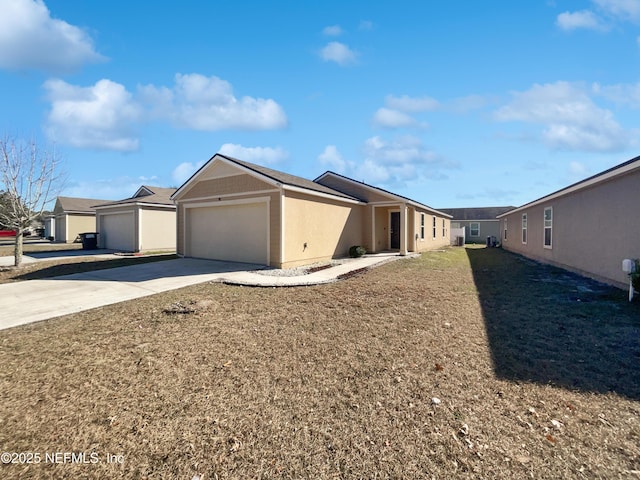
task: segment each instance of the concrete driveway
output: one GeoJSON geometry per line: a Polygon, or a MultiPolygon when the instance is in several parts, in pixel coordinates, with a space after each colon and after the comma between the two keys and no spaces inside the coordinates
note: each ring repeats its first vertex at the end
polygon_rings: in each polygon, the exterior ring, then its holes
{"type": "Polygon", "coordinates": [[[124,301],[204,282],[220,280],[231,272],[244,272],[264,268],[264,266],[229,262],[183,258],[95,271],[51,278],[10,283],[0,285],[0,329],[4,329],[124,301]]]}

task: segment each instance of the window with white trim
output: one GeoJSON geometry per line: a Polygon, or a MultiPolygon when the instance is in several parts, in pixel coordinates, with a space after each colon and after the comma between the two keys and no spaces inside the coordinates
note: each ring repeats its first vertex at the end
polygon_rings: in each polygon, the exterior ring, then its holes
{"type": "Polygon", "coordinates": [[[420,239],[424,240],[425,238],[425,215],[426,214],[422,213],[420,215],[420,239]]]}
{"type": "Polygon", "coordinates": [[[527,244],[527,213],[523,213],[525,214],[522,214],[522,242],[523,244],[527,244]]]}
{"type": "Polygon", "coordinates": [[[474,223],[470,223],[470,236],[473,237],[479,237],[480,235],[480,224],[476,222],[472,222],[474,223]]]}
{"type": "Polygon", "coordinates": [[[504,221],[504,238],[505,242],[507,240],[508,224],[507,218],[505,218],[504,221]]]}
{"type": "Polygon", "coordinates": [[[544,210],[544,248],[552,248],[552,239],[553,217],[553,211],[552,207],[546,207],[544,210]]]}
{"type": "Polygon", "coordinates": [[[442,236],[445,237],[446,237],[446,228],[445,219],[442,219],[442,236]]]}
{"type": "Polygon", "coordinates": [[[433,215],[432,231],[433,229],[432,234],[434,240],[436,237],[436,228],[437,230],[436,223],[436,217],[434,216],[433,215]]]}

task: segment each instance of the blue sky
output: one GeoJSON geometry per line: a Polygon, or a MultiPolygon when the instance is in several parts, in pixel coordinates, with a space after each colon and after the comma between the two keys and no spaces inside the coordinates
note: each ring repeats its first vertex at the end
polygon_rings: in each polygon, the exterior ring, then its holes
{"type": "Polygon", "coordinates": [[[228,1],[134,2],[128,1],[0,0],[0,134],[39,138],[40,144],[54,143],[63,156],[69,179],[64,195],[116,200],[132,195],[140,185],[178,186],[216,151],[311,179],[330,169],[438,208],[501,205],[520,205],[638,155],[640,139],[640,0],[472,1],[228,1]]]}

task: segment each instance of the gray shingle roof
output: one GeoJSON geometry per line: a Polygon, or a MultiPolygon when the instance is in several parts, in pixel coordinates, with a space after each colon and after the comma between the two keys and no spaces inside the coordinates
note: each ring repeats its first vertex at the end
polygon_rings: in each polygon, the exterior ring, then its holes
{"type": "Polygon", "coordinates": [[[174,188],[169,188],[150,186],[143,185],[144,188],[152,192],[151,194],[140,193],[140,195],[117,201],[112,201],[104,203],[98,206],[107,206],[126,205],[140,203],[175,206],[170,197],[177,190],[174,188]]]}
{"type": "Polygon", "coordinates": [[[283,184],[302,188],[318,192],[341,197],[352,200],[359,200],[359,199],[307,179],[254,164],[224,155],[218,154],[220,156],[228,160],[269,178],[283,184]]]}
{"type": "Polygon", "coordinates": [[[440,208],[439,211],[446,213],[452,216],[454,220],[458,220],[462,221],[467,220],[494,220],[497,216],[514,209],[514,206],[502,206],[500,207],[489,207],[467,208],[440,208]]]}
{"type": "Polygon", "coordinates": [[[108,200],[91,199],[85,198],[69,197],[57,196],[57,201],[60,206],[64,212],[78,212],[95,213],[95,206],[104,203],[108,202],[108,200]]]}

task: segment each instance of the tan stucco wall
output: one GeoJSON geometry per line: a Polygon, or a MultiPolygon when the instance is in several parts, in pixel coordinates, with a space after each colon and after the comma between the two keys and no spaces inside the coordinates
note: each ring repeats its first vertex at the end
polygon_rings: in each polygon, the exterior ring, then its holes
{"type": "Polygon", "coordinates": [[[184,200],[215,196],[219,196],[231,194],[272,189],[277,188],[247,174],[242,174],[205,180],[197,182],[186,191],[179,196],[178,200],[184,200]]]}
{"type": "Polygon", "coordinates": [[[398,210],[398,207],[375,207],[374,212],[375,245],[371,251],[376,252],[387,250],[390,248],[389,237],[389,214],[390,210],[398,210]]]}
{"type": "MultiPolygon", "coordinates": [[[[636,210],[640,181],[640,170],[623,176],[549,201],[507,216],[508,233],[506,241],[502,238],[504,248],[540,261],[553,264],[623,288],[628,287],[628,277],[621,270],[622,260],[626,258],[640,258],[640,219],[636,210]],[[543,216],[545,207],[553,207],[553,236],[551,249],[543,248],[543,216]],[[528,234],[527,244],[523,244],[521,238],[521,213],[528,213],[528,234]]],[[[501,222],[501,232],[504,227],[504,218],[501,222]]]]}
{"type": "MultiPolygon", "coordinates": [[[[450,230],[450,220],[447,218],[436,216],[436,238],[433,237],[433,221],[434,215],[426,210],[421,210],[417,207],[407,206],[407,248],[409,252],[420,252],[442,247],[450,244],[449,234],[450,230]],[[425,213],[425,238],[421,239],[421,213],[425,213]],[[442,235],[443,229],[442,219],[444,219],[445,236],[442,235]]],[[[389,230],[390,218],[389,216],[391,211],[399,211],[404,206],[396,205],[398,206],[379,207],[375,207],[375,235],[376,243],[374,252],[378,252],[390,249],[390,239],[389,230]]]]}
{"type": "Polygon", "coordinates": [[[80,233],[92,232],[96,232],[96,222],[95,215],[91,214],[84,215],[80,214],[63,214],[56,216],[56,236],[55,241],[60,242],[73,243],[80,233]]]}
{"type": "Polygon", "coordinates": [[[363,219],[365,212],[365,205],[348,204],[320,197],[287,191],[284,197],[284,206],[285,218],[284,227],[285,237],[284,252],[285,256],[282,267],[286,268],[330,259],[348,255],[348,250],[352,245],[363,245],[363,219]]]}
{"type": "Polygon", "coordinates": [[[415,252],[422,252],[450,245],[450,219],[433,214],[429,212],[416,209],[414,215],[414,223],[415,227],[410,231],[409,235],[414,238],[418,237],[415,243],[415,252]],[[425,236],[424,240],[420,238],[421,228],[421,213],[425,213],[425,236]],[[436,237],[433,236],[433,220],[434,216],[436,220],[436,237]],[[443,227],[443,220],[444,222],[444,230],[443,227]]]}
{"type": "Polygon", "coordinates": [[[176,250],[176,210],[154,209],[151,207],[145,207],[139,209],[140,235],[139,243],[141,251],[162,250],[176,250]]]}

